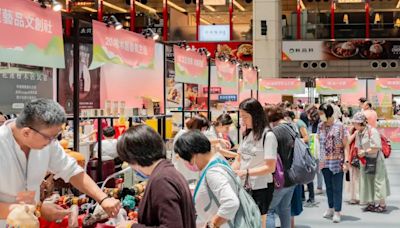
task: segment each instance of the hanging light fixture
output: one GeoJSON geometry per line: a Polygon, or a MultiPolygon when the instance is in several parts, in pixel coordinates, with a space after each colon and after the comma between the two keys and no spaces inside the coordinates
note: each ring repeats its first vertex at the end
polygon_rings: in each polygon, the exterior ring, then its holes
{"type": "Polygon", "coordinates": [[[381,17],[379,13],[376,13],[374,19],[374,24],[377,24],[381,22],[381,17]]]}
{"type": "Polygon", "coordinates": [[[116,30],[119,30],[123,28],[123,25],[118,21],[114,15],[110,15],[112,16],[109,16],[106,20],[107,27],[113,26],[116,30]]]}
{"type": "Polygon", "coordinates": [[[57,12],[62,10],[63,6],[61,3],[55,0],[53,0],[51,1],[52,9],[57,12]]]}
{"type": "Polygon", "coordinates": [[[150,37],[154,40],[158,40],[160,38],[159,34],[155,33],[152,29],[148,28],[144,30],[142,34],[146,37],[144,38],[148,38],[150,37]]]}
{"type": "Polygon", "coordinates": [[[343,17],[343,21],[345,24],[349,24],[349,17],[347,13],[346,14],[345,13],[343,17]]]}
{"type": "Polygon", "coordinates": [[[396,28],[400,28],[400,18],[398,18],[395,20],[394,27],[396,28]]]}

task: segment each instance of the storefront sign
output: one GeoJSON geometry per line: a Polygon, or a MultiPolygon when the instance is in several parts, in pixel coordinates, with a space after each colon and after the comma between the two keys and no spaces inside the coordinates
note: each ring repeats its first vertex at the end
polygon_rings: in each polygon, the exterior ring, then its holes
{"type": "MultiPolygon", "coordinates": [[[[210,94],[221,94],[222,89],[220,88],[222,87],[211,87],[210,90],[210,94]]],[[[204,87],[203,89],[203,93],[206,94],[208,93],[208,87],[204,87]]]]}
{"type": "Polygon", "coordinates": [[[316,91],[320,94],[326,95],[337,94],[341,94],[352,93],[357,92],[359,88],[358,87],[357,79],[351,78],[330,78],[318,79],[317,77],[316,82],[316,91]]]}
{"type": "Polygon", "coordinates": [[[244,68],[242,69],[243,75],[243,87],[244,89],[253,90],[257,90],[257,70],[253,70],[252,68],[244,68]]]}
{"type": "Polygon", "coordinates": [[[400,94],[400,78],[377,78],[375,82],[376,84],[376,91],[380,93],[387,93],[396,94],[400,94]]]}
{"type": "Polygon", "coordinates": [[[230,39],[230,29],[229,25],[200,25],[199,28],[199,41],[229,41],[230,39]]]}
{"type": "Polygon", "coordinates": [[[179,82],[188,83],[192,83],[206,85],[208,84],[208,64],[206,55],[203,55],[197,52],[193,51],[185,51],[187,50],[178,46],[174,46],[175,64],[175,81],[179,82]]]}
{"type": "Polygon", "coordinates": [[[251,62],[253,59],[253,46],[251,42],[193,42],[189,43],[189,45],[194,47],[199,48],[205,47],[211,53],[211,57],[215,59],[215,53],[217,56],[222,55],[230,56],[230,57],[238,59],[245,62],[251,62]]]}
{"type": "Polygon", "coordinates": [[[283,41],[282,56],[283,61],[311,61],[328,60],[369,59],[400,59],[400,41],[378,40],[370,41],[372,40],[353,40],[349,41],[283,41]]]}
{"type": "Polygon", "coordinates": [[[238,84],[237,75],[237,69],[236,64],[232,64],[231,62],[227,62],[216,59],[215,62],[216,66],[217,80],[217,84],[220,86],[226,87],[237,88],[238,84]]]}
{"type": "Polygon", "coordinates": [[[219,95],[218,98],[219,101],[222,102],[237,101],[237,95],[219,95]]]}
{"type": "Polygon", "coordinates": [[[282,94],[286,95],[297,94],[304,94],[305,92],[305,84],[298,79],[291,79],[265,78],[261,80],[260,81],[260,92],[262,92],[272,94],[282,94]]]}
{"type": "Polygon", "coordinates": [[[61,15],[59,12],[55,12],[49,8],[41,8],[38,3],[27,0],[1,0],[0,3],[0,62],[4,62],[56,68],[65,68],[64,53],[64,48],[62,30],[61,15]]]}
{"type": "Polygon", "coordinates": [[[116,30],[112,27],[108,27],[103,23],[93,20],[93,59],[89,69],[95,69],[107,63],[130,66],[134,68],[145,69],[154,68],[155,45],[155,41],[151,39],[147,39],[143,36],[126,30],[116,30]]]}
{"type": "Polygon", "coordinates": [[[49,68],[42,69],[38,67],[34,69],[30,68],[14,67],[2,66],[0,69],[0,90],[2,95],[0,97],[0,110],[4,113],[10,114],[13,113],[19,113],[24,106],[24,104],[34,99],[41,98],[53,99],[53,70],[49,68]]]}

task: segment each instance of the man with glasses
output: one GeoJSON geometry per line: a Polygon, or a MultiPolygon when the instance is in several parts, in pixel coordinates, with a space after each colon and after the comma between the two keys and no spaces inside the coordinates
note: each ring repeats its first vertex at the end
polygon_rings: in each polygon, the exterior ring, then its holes
{"type": "MultiPolygon", "coordinates": [[[[73,158],[67,156],[57,140],[62,130],[62,126],[66,121],[66,116],[64,111],[60,105],[54,101],[46,99],[39,99],[27,104],[16,119],[7,121],[0,128],[0,227],[5,227],[5,221],[13,204],[21,202],[32,204],[36,204],[39,202],[40,190],[40,185],[45,176],[48,171],[55,174],[55,178],[62,178],[65,182],[69,182],[80,191],[88,195],[98,202],[110,217],[114,217],[118,214],[120,207],[120,201],[108,197],[84,171],[73,158]]],[[[40,209],[41,215],[49,221],[55,221],[63,219],[69,212],[54,204],[43,204],[40,209]]]]}

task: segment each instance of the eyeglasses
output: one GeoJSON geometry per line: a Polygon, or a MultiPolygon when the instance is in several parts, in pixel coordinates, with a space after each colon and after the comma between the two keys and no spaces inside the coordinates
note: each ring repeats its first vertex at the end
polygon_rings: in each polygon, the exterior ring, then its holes
{"type": "Polygon", "coordinates": [[[50,141],[48,142],[52,142],[58,139],[58,137],[62,134],[61,130],[57,135],[51,137],[46,135],[46,134],[41,133],[40,131],[32,127],[27,127],[30,129],[34,131],[40,135],[44,138],[48,140],[50,141]]]}

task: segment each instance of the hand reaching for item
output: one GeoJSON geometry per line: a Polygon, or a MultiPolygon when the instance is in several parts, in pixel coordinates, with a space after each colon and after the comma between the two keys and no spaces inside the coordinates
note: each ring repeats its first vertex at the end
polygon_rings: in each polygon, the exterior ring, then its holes
{"type": "Polygon", "coordinates": [[[41,216],[46,220],[52,222],[60,220],[62,220],[72,212],[69,210],[67,210],[58,205],[51,203],[43,203],[41,209],[41,216]]]}
{"type": "Polygon", "coordinates": [[[112,198],[107,198],[100,205],[110,218],[113,218],[118,215],[118,213],[121,207],[121,204],[119,200],[112,198]]]}

